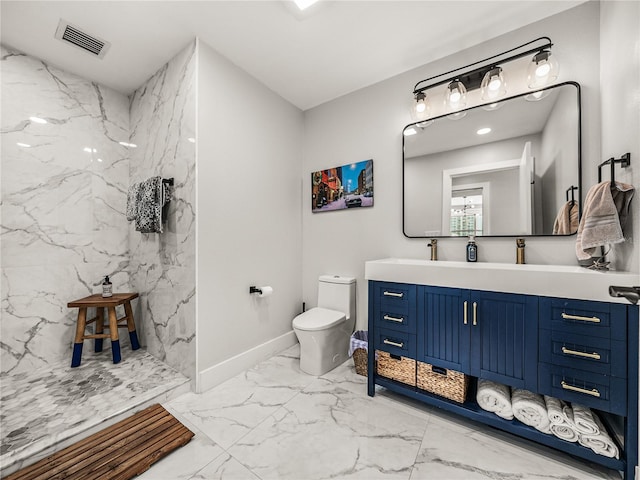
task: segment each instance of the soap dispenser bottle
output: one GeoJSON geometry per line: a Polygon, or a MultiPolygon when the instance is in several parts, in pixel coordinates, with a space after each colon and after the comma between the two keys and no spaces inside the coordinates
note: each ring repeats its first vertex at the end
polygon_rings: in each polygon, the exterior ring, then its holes
{"type": "Polygon", "coordinates": [[[469,241],[466,248],[466,258],[467,262],[477,262],[477,246],[473,235],[469,235],[469,241]]]}
{"type": "Polygon", "coordinates": [[[107,297],[112,297],[113,293],[112,292],[112,284],[110,280],[108,274],[107,277],[106,275],[102,284],[102,297],[109,298],[107,297]]]}

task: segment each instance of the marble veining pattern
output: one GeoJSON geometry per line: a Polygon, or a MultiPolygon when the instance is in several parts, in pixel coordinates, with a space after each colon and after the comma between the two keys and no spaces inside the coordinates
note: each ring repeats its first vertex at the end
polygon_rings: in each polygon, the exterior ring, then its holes
{"type": "Polygon", "coordinates": [[[128,268],[129,258],[128,231],[124,213],[126,192],[129,176],[129,153],[119,142],[129,138],[128,98],[110,89],[55,68],[37,59],[2,46],[0,59],[2,67],[1,166],[1,198],[2,313],[1,332],[1,372],[18,373],[45,367],[70,357],[77,312],[65,307],[68,302],[99,291],[102,277],[109,273],[117,291],[130,290],[128,268]],[[30,117],[45,119],[47,123],[38,123],[30,117]]]}
{"type": "Polygon", "coordinates": [[[304,382],[296,362],[299,350],[296,346],[202,394],[189,393],[168,402],[165,406],[192,430],[200,443],[183,447],[180,456],[169,455],[138,478],[145,480],[168,480],[177,478],[194,480],[235,479],[371,479],[380,478],[414,480],[572,480],[621,479],[619,473],[584,462],[559,452],[401,397],[379,387],[375,398],[366,395],[366,379],[356,374],[351,360],[321,377],[308,376],[304,382]],[[184,460],[202,451],[203,445],[209,445],[210,455],[192,462],[184,460]]]}
{"type": "Polygon", "coordinates": [[[0,403],[2,407],[0,415],[0,470],[40,452],[123,412],[182,386],[186,386],[188,379],[177,371],[156,359],[142,349],[133,351],[123,348],[123,360],[117,364],[112,363],[110,348],[100,353],[85,351],[81,365],[72,369],[67,362],[30,372],[13,373],[0,376],[0,403]]]}
{"type": "Polygon", "coordinates": [[[195,375],[195,41],[173,58],[133,94],[130,105],[131,143],[138,145],[131,155],[130,170],[130,182],[135,182],[159,175],[165,178],[174,178],[174,198],[170,204],[168,218],[162,234],[137,232],[133,223],[129,226],[130,272],[132,285],[141,294],[137,318],[141,319],[140,331],[141,341],[152,354],[193,379],[195,375]]]}

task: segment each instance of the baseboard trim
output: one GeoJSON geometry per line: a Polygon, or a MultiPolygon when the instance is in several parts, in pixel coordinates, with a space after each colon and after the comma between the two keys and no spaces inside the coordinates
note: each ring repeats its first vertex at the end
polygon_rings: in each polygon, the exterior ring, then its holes
{"type": "Polygon", "coordinates": [[[269,358],[275,354],[292,346],[298,343],[297,338],[293,330],[286,333],[224,361],[210,367],[198,373],[198,389],[197,393],[202,393],[216,386],[243,371],[254,366],[260,362],[269,358]]]}

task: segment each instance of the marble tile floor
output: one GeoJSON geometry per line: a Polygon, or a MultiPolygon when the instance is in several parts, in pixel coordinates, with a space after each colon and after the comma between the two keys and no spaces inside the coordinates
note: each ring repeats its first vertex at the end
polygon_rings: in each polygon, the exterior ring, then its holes
{"type": "Polygon", "coordinates": [[[69,361],[32,372],[0,376],[0,472],[5,475],[34,462],[131,414],[151,404],[165,401],[190,391],[188,378],[155,358],[143,349],[132,351],[126,348],[120,363],[113,365],[110,347],[96,354],[86,347],[81,364],[78,368],[70,368],[69,361]]]}
{"type": "Polygon", "coordinates": [[[167,456],[137,478],[143,480],[211,480],[216,479],[271,480],[359,479],[450,480],[571,480],[620,479],[619,473],[583,461],[556,451],[399,396],[380,388],[373,399],[366,395],[366,378],[356,374],[351,360],[321,377],[308,376],[298,369],[299,349],[295,346],[202,394],[187,393],[162,404],[196,434],[190,443],[167,456]]]}

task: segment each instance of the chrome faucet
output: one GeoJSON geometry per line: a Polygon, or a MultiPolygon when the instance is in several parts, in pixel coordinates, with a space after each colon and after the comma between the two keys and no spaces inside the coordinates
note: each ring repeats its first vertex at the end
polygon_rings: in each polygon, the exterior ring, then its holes
{"type": "Polygon", "coordinates": [[[431,239],[429,244],[427,246],[431,248],[431,261],[437,261],[437,239],[431,239]]]}

